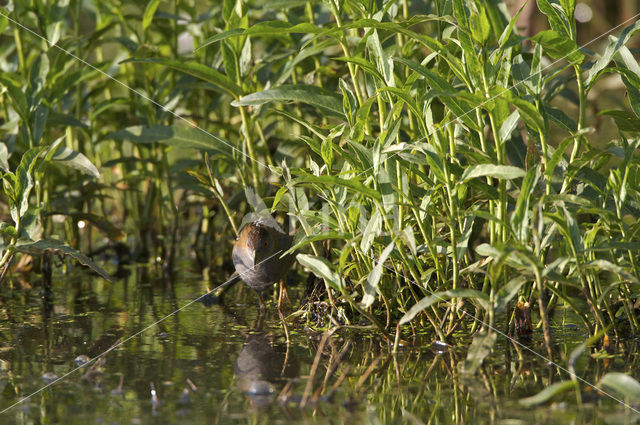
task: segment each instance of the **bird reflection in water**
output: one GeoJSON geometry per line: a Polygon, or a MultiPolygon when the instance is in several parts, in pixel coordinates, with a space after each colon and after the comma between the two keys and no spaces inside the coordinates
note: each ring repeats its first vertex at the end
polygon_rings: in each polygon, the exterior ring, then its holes
{"type": "Polygon", "coordinates": [[[276,398],[280,389],[285,386],[287,381],[298,376],[299,366],[297,360],[287,348],[279,346],[273,343],[272,336],[263,331],[259,330],[250,332],[236,361],[235,375],[237,387],[249,397],[252,406],[261,407],[271,404],[276,398]]]}

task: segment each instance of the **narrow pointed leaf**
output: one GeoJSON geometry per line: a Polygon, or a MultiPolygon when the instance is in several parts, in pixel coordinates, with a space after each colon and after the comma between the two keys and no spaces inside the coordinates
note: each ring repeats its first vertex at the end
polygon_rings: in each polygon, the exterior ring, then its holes
{"type": "Polygon", "coordinates": [[[362,307],[367,308],[371,306],[375,300],[377,293],[378,287],[383,271],[384,263],[395,246],[395,242],[391,242],[384,250],[381,254],[377,262],[367,279],[364,290],[365,292],[362,299],[362,307]]]}
{"type": "Polygon", "coordinates": [[[564,393],[573,389],[576,387],[576,383],[573,381],[562,381],[550,385],[536,395],[519,400],[519,404],[528,407],[535,406],[544,403],[554,397],[564,393]]]}
{"type": "Polygon", "coordinates": [[[99,266],[86,256],[75,249],[56,240],[51,240],[43,239],[35,242],[15,244],[14,250],[34,255],[40,255],[45,251],[51,251],[63,254],[72,257],[84,265],[90,268],[108,281],[112,281],[111,277],[99,266]]]}
{"type": "Polygon", "coordinates": [[[335,271],[334,267],[327,259],[316,256],[304,254],[298,254],[296,257],[297,261],[302,265],[309,268],[313,273],[322,278],[334,288],[339,291],[344,290],[344,283],[340,275],[335,271]]]}
{"type": "Polygon", "coordinates": [[[214,69],[202,64],[194,62],[183,62],[175,60],[171,60],[162,58],[134,58],[121,62],[124,63],[130,62],[137,63],[147,63],[165,66],[190,75],[219,87],[234,97],[239,97],[242,93],[242,89],[227,76],[214,69]]]}
{"type": "Polygon", "coordinates": [[[266,103],[275,101],[282,102],[300,102],[310,104],[317,107],[338,117],[344,118],[343,105],[343,100],[341,96],[335,93],[326,90],[320,87],[308,85],[284,85],[282,86],[265,90],[247,95],[231,103],[235,106],[261,105],[266,103]]]}
{"type": "Polygon", "coordinates": [[[622,373],[616,372],[609,372],[601,379],[598,385],[614,391],[628,400],[630,400],[636,403],[640,402],[640,383],[632,377],[622,373]]]}
{"type": "Polygon", "coordinates": [[[521,168],[513,166],[504,165],[482,164],[467,167],[462,175],[461,181],[464,181],[479,177],[489,176],[495,178],[508,180],[518,178],[525,176],[526,172],[521,168]]]}

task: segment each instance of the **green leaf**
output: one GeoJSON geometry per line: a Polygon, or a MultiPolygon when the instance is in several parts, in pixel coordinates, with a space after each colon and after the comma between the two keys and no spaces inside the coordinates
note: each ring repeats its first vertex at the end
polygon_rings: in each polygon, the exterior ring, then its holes
{"type": "Polygon", "coordinates": [[[348,188],[365,195],[368,197],[381,202],[381,195],[378,191],[363,185],[357,177],[346,179],[338,178],[340,177],[326,175],[316,176],[304,173],[306,174],[292,180],[292,184],[294,185],[298,184],[311,183],[323,185],[336,185],[348,188]]]}
{"type": "Polygon", "coordinates": [[[519,112],[515,109],[505,120],[502,124],[499,133],[499,138],[501,143],[504,143],[511,138],[511,135],[517,127],[518,122],[520,118],[519,112]]]}
{"type": "Polygon", "coordinates": [[[598,385],[619,394],[627,400],[633,401],[635,403],[640,402],[640,383],[632,377],[622,373],[614,372],[610,372],[603,376],[598,385]]]}
{"type": "Polygon", "coordinates": [[[15,227],[4,222],[0,222],[0,234],[8,236],[14,238],[18,236],[17,231],[15,227]]]}
{"type": "Polygon", "coordinates": [[[340,88],[342,92],[343,98],[343,112],[352,128],[355,124],[355,115],[358,103],[356,97],[343,79],[340,79],[339,82],[340,88]]]}
{"type": "Polygon", "coordinates": [[[540,113],[536,108],[535,105],[526,100],[514,97],[512,97],[509,99],[518,110],[523,120],[527,126],[536,131],[546,133],[546,124],[544,119],[540,113]]]}
{"type": "Polygon", "coordinates": [[[574,137],[568,137],[563,140],[558,146],[554,152],[551,158],[547,163],[545,171],[545,175],[549,180],[554,172],[555,168],[562,158],[564,152],[572,141],[574,140],[574,137]]]}
{"type": "Polygon", "coordinates": [[[190,75],[219,87],[231,95],[236,98],[242,95],[242,89],[233,81],[227,76],[214,69],[202,64],[194,62],[183,62],[161,58],[131,58],[120,63],[147,63],[160,65],[168,67],[190,75]]]}
{"type": "Polygon", "coordinates": [[[492,349],[495,344],[498,335],[494,332],[484,333],[478,333],[473,339],[473,341],[468,351],[467,356],[461,367],[462,374],[470,375],[474,374],[481,365],[486,357],[490,354],[492,349]]]}
{"type": "Polygon", "coordinates": [[[13,102],[10,104],[25,122],[29,122],[29,109],[26,97],[22,88],[23,84],[17,80],[17,77],[10,73],[2,73],[0,76],[0,84],[6,87],[9,96],[13,102]]]}
{"type": "MultiPolygon", "coordinates": [[[[70,115],[59,113],[54,111],[50,111],[47,118],[46,122],[49,127],[60,126],[70,126],[83,128],[88,130],[89,126],[84,123],[76,118],[70,115]]],[[[93,110],[91,112],[91,121],[95,117],[94,113],[97,111],[93,110]]]]}
{"type": "Polygon", "coordinates": [[[584,244],[583,237],[581,233],[576,219],[573,214],[571,214],[567,208],[563,206],[562,209],[563,209],[567,227],[572,244],[577,252],[582,252],[584,249],[584,244]]]}
{"type": "Polygon", "coordinates": [[[636,134],[636,133],[640,133],[640,119],[636,116],[628,111],[620,110],[606,110],[599,113],[599,115],[610,116],[614,121],[619,130],[628,132],[636,134]]]}
{"type": "Polygon", "coordinates": [[[384,82],[384,77],[378,70],[374,64],[366,59],[358,56],[354,56],[350,57],[336,57],[331,59],[338,61],[352,63],[363,69],[364,73],[369,74],[379,80],[384,82]]]}
{"type": "Polygon", "coordinates": [[[495,312],[499,314],[505,311],[507,305],[517,294],[522,286],[529,280],[524,276],[517,276],[511,280],[498,291],[494,304],[495,312]]]}
{"type": "Polygon", "coordinates": [[[384,168],[380,168],[378,175],[378,185],[379,191],[382,195],[382,199],[383,207],[386,213],[391,213],[394,207],[394,206],[398,204],[398,195],[397,191],[393,187],[389,175],[384,168]]]}
{"type": "MultiPolygon", "coordinates": [[[[551,28],[555,31],[567,38],[570,38],[570,31],[569,24],[565,15],[565,12],[561,9],[553,7],[552,3],[548,0],[537,0],[537,3],[540,10],[543,13],[548,17],[551,28]]],[[[573,16],[570,18],[573,19],[573,16]]]]}
{"type": "Polygon", "coordinates": [[[281,37],[284,35],[293,33],[310,34],[316,34],[325,30],[310,23],[302,23],[294,25],[287,22],[279,21],[268,21],[266,22],[261,22],[246,29],[236,28],[221,32],[205,40],[196,50],[200,49],[216,42],[229,38],[243,36],[281,37]]]}
{"type": "Polygon", "coordinates": [[[618,265],[614,264],[607,260],[602,259],[598,259],[584,264],[580,267],[587,269],[595,269],[596,271],[605,270],[614,273],[618,274],[625,279],[632,283],[636,284],[640,284],[640,280],[632,274],[626,269],[618,265]]]}
{"type": "Polygon", "coordinates": [[[146,30],[152,22],[154,15],[160,3],[160,0],[150,0],[145,9],[143,16],[142,24],[143,30],[146,30]]]}
{"type": "Polygon", "coordinates": [[[621,33],[619,37],[609,36],[609,43],[602,55],[590,69],[585,80],[585,84],[588,92],[601,73],[608,65],[611,62],[622,46],[626,45],[629,40],[636,32],[640,31],[640,19],[633,24],[625,28],[621,33]]]}
{"type": "Polygon", "coordinates": [[[523,181],[514,212],[511,217],[511,226],[515,234],[517,239],[524,242],[529,238],[530,226],[529,228],[530,200],[539,176],[539,171],[538,167],[532,167],[527,173],[523,181]]]}
{"type": "Polygon", "coordinates": [[[16,179],[14,188],[14,192],[16,197],[16,211],[12,210],[12,217],[15,222],[18,223],[23,215],[27,212],[29,205],[29,199],[30,193],[33,187],[33,169],[42,151],[42,148],[33,148],[24,153],[15,174],[16,179]]]}
{"type": "Polygon", "coordinates": [[[519,404],[528,407],[532,407],[543,403],[558,395],[562,394],[568,391],[576,388],[577,383],[573,381],[562,381],[550,385],[546,388],[537,394],[533,396],[525,398],[519,400],[519,404]]]}
{"type": "Polygon", "coordinates": [[[377,30],[374,29],[370,34],[366,41],[369,50],[376,61],[376,65],[379,72],[383,77],[386,85],[390,87],[395,87],[395,81],[393,71],[393,61],[391,61],[381,44],[379,39],[377,30]]]}
{"type": "Polygon", "coordinates": [[[466,167],[462,175],[461,181],[466,181],[475,178],[488,176],[499,179],[509,180],[525,176],[526,172],[522,168],[506,165],[482,164],[466,167]]]}
{"type": "Polygon", "coordinates": [[[40,255],[46,251],[51,251],[69,256],[75,259],[84,265],[90,268],[108,281],[112,281],[111,277],[100,267],[85,255],[71,247],[55,240],[43,239],[35,242],[23,243],[19,243],[12,248],[18,251],[33,255],[40,255]]]}
{"type": "Polygon", "coordinates": [[[548,30],[546,31],[542,31],[533,37],[532,40],[542,45],[544,52],[554,59],[564,59],[573,64],[579,64],[584,60],[585,56],[579,49],[575,41],[553,30],[548,30]]]}
{"type": "Polygon", "coordinates": [[[5,172],[9,171],[9,167],[8,158],[9,158],[8,149],[5,143],[0,143],[0,171],[5,172]]]}
{"type": "Polygon", "coordinates": [[[51,160],[55,161],[70,168],[75,169],[93,177],[98,178],[100,177],[100,173],[93,163],[83,154],[73,150],[65,146],[62,146],[57,149],[51,158],[51,160]]]}
{"type": "Polygon", "coordinates": [[[238,68],[238,59],[236,54],[231,44],[227,42],[223,42],[221,45],[222,54],[225,72],[226,74],[232,82],[237,82],[240,74],[240,70],[238,68]]]}
{"type": "Polygon", "coordinates": [[[375,238],[378,234],[381,228],[382,224],[382,215],[377,207],[372,214],[362,234],[362,238],[360,244],[360,248],[362,252],[366,255],[371,247],[375,238]]]}
{"type": "Polygon", "coordinates": [[[446,80],[439,75],[427,69],[423,66],[411,60],[403,58],[394,58],[394,60],[405,65],[415,72],[424,77],[433,90],[437,92],[436,97],[442,101],[450,110],[454,116],[462,121],[465,125],[471,129],[479,131],[478,125],[474,118],[475,114],[472,113],[477,105],[468,105],[460,99],[458,91],[446,80]]]}
{"type": "Polygon", "coordinates": [[[371,306],[375,300],[377,293],[380,280],[382,275],[384,264],[390,254],[395,246],[393,240],[382,252],[377,262],[367,279],[364,289],[364,294],[362,300],[362,307],[367,308],[371,306]]]}
{"type": "Polygon", "coordinates": [[[42,138],[49,113],[49,109],[41,103],[32,113],[33,117],[31,121],[33,129],[32,134],[33,145],[36,146],[40,144],[42,138]]]}
{"type": "Polygon", "coordinates": [[[333,137],[327,137],[323,139],[321,146],[321,155],[327,167],[328,172],[332,172],[331,171],[333,164],[334,153],[333,150],[333,137]]]}
{"type": "Polygon", "coordinates": [[[303,266],[309,268],[313,273],[322,278],[333,288],[341,292],[344,290],[344,282],[342,278],[335,270],[333,265],[325,258],[304,254],[298,254],[296,257],[297,261],[303,266]]]}
{"type": "Polygon", "coordinates": [[[156,125],[149,127],[135,126],[107,134],[106,139],[112,138],[118,140],[128,140],[135,143],[143,144],[147,144],[156,142],[181,148],[193,149],[220,154],[228,158],[233,158],[232,151],[236,149],[230,142],[222,138],[195,127],[167,126],[156,125]]]}
{"type": "Polygon", "coordinates": [[[272,101],[287,102],[301,102],[313,105],[340,118],[344,118],[342,97],[336,93],[330,92],[320,87],[309,85],[285,85],[265,90],[247,95],[232,103],[233,106],[238,106],[261,105],[272,101]]]}
{"type": "Polygon", "coordinates": [[[578,130],[576,122],[568,116],[565,112],[560,109],[553,107],[548,104],[544,104],[544,109],[547,116],[556,124],[570,133],[574,133],[578,130]]]}
{"type": "Polygon", "coordinates": [[[352,240],[354,236],[350,233],[346,233],[333,231],[329,231],[318,234],[314,234],[304,237],[282,255],[293,253],[303,247],[316,241],[337,240],[352,240]]]}
{"type": "Polygon", "coordinates": [[[351,129],[350,136],[355,142],[359,142],[363,140],[366,123],[368,122],[370,110],[373,104],[377,99],[376,95],[366,100],[360,107],[356,115],[356,119],[355,126],[351,129]]]}
{"type": "Polygon", "coordinates": [[[471,298],[475,299],[485,308],[489,308],[489,297],[486,293],[476,290],[462,288],[464,289],[457,289],[453,290],[436,292],[422,299],[408,310],[409,311],[399,320],[399,325],[402,325],[410,321],[419,313],[434,304],[443,301],[445,301],[451,298],[471,298]]]}

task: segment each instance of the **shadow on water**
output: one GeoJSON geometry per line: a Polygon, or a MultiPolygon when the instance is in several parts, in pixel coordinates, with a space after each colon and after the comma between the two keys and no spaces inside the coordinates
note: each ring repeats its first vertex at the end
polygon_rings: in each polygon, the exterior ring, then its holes
{"type": "MultiPolygon", "coordinates": [[[[299,317],[288,317],[289,343],[272,299],[263,316],[258,312],[256,294],[240,285],[231,291],[222,305],[212,297],[193,304],[132,339],[126,339],[206,292],[207,283],[185,271],[181,281],[169,285],[146,268],[135,267],[114,285],[82,275],[61,279],[54,274],[50,292],[35,288],[14,289],[2,288],[0,297],[0,408],[4,409],[78,367],[76,371],[0,415],[0,424],[64,423],[69,424],[103,423],[107,424],[260,423],[514,423],[603,423],[634,422],[628,412],[593,391],[582,390],[583,408],[578,410],[574,392],[559,396],[538,407],[523,407],[518,402],[567,377],[544,361],[502,339],[492,355],[472,377],[460,372],[471,340],[463,328],[453,336],[454,346],[433,343],[434,337],[428,329],[405,334],[399,352],[394,356],[388,343],[374,332],[341,328],[330,333],[312,330],[299,317]],[[93,363],[88,360],[114,347],[108,354],[93,363]]],[[[594,383],[604,372],[623,369],[639,359],[623,346],[636,341],[620,342],[618,353],[606,361],[584,354],[576,364],[577,372],[594,383]]],[[[566,318],[558,317],[555,329],[555,358],[564,359],[586,336],[566,318]]],[[[536,331],[527,346],[543,353],[541,339],[536,331]]],[[[302,297],[302,291],[291,291],[294,299],[302,297]]]]}

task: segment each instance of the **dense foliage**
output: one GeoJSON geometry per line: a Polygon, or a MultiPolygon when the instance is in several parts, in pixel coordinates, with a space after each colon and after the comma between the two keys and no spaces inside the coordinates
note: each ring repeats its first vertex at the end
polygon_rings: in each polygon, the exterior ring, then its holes
{"type": "Polygon", "coordinates": [[[85,254],[123,245],[139,259],[159,258],[170,275],[180,240],[189,235],[203,267],[222,266],[228,253],[212,248],[212,241],[228,238],[244,214],[259,206],[258,197],[277,215],[289,214],[297,230],[298,262],[324,279],[335,314],[342,323],[368,322],[397,342],[402,324],[428,322],[443,340],[469,315],[479,320],[471,326],[496,327],[498,314],[510,319],[516,300],[536,305],[545,338],[550,342],[549,312],[558,306],[572,309],[593,336],[606,329],[615,334],[638,333],[640,157],[640,72],[636,51],[627,47],[640,25],[631,21],[601,45],[579,47],[573,0],[536,1],[550,28],[525,39],[504,4],[496,0],[451,0],[415,1],[331,0],[312,2],[294,0],[201,2],[194,0],[133,2],[15,1],[2,10],[2,91],[0,163],[3,175],[3,273],[9,271],[16,253],[46,254],[36,268],[45,276],[50,272],[50,251],[68,255],[106,276],[105,272],[85,254]],[[592,101],[603,81],[621,81],[618,105],[600,112],[592,101]]]}

